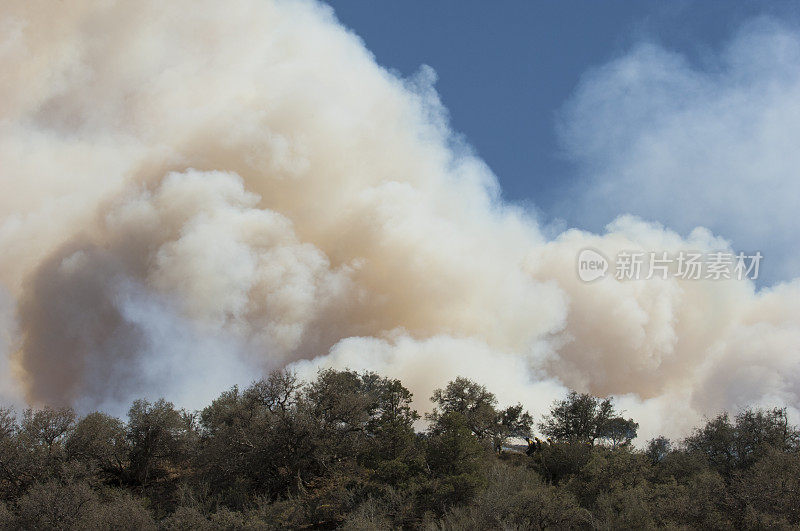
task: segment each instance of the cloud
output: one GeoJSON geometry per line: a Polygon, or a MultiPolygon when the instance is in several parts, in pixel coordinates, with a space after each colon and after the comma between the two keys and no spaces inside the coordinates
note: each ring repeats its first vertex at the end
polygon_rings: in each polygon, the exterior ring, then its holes
{"type": "Polygon", "coordinates": [[[560,208],[567,218],[586,227],[597,230],[623,212],[660,222],[685,233],[700,225],[731,239],[736,249],[764,252],[763,278],[768,283],[796,277],[800,251],[796,243],[800,223],[793,200],[800,195],[800,181],[796,176],[800,158],[794,139],[800,134],[800,33],[772,19],[757,19],[742,27],[719,54],[698,66],[685,57],[653,44],[641,44],[622,56],[585,74],[576,92],[561,113],[560,132],[567,153],[577,164],[583,177],[560,208]]]}

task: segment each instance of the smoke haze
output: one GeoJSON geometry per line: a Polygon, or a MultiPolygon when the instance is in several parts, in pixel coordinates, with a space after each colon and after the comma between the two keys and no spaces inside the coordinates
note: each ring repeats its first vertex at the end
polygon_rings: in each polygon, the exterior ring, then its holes
{"type": "Polygon", "coordinates": [[[322,367],[372,369],[405,381],[423,410],[433,389],[460,374],[485,383],[505,403],[521,401],[538,414],[569,388],[617,397],[620,406],[641,423],[640,437],[681,434],[702,416],[751,404],[789,404],[796,420],[800,397],[800,280],[757,291],[751,282],[658,280],[583,284],[574,272],[576,255],[587,246],[613,257],[619,250],[728,250],[731,244],[701,227],[682,234],[624,214],[598,234],[573,229],[549,239],[529,213],[501,201],[495,176],[450,129],[434,87],[436,73],[424,66],[413,79],[400,79],[380,68],[361,41],[338,24],[329,8],[313,2],[132,2],[96,1],[49,3],[11,0],[0,12],[0,275],[0,398],[120,411],[132,398],[165,396],[182,406],[200,407],[230,385],[247,383],[270,369],[289,366],[305,377],[322,367]]]}
{"type": "Polygon", "coordinates": [[[759,249],[769,257],[761,276],[771,282],[796,277],[800,251],[796,243],[800,224],[795,205],[800,189],[797,173],[800,157],[795,140],[800,132],[800,33],[769,18],[758,18],[742,26],[719,54],[707,54],[704,69],[685,57],[652,43],[642,43],[626,54],[585,74],[576,92],[563,110],[560,131],[566,149],[578,164],[584,178],[562,206],[559,214],[587,226],[599,228],[623,211],[660,220],[676,230],[687,231],[700,224],[735,240],[737,248],[759,249]]]}

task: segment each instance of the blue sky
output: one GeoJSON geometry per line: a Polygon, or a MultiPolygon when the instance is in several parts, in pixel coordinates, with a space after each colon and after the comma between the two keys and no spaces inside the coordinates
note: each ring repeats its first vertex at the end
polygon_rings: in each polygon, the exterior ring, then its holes
{"type": "MultiPolygon", "coordinates": [[[[617,214],[628,212],[656,220],[685,233],[700,223],[730,239],[741,248],[768,248],[784,244],[764,235],[740,235],[738,229],[712,215],[699,215],[705,205],[693,205],[681,217],[659,216],[658,208],[638,200],[623,201],[614,208],[598,208],[590,217],[572,209],[574,191],[598,165],[584,163],[575,153],[575,140],[557,132],[583,78],[609,62],[631,55],[645,43],[654,44],[658,50],[681,57],[691,75],[713,76],[731,66],[723,58],[732,39],[755,19],[767,17],[793,28],[800,17],[797,2],[678,1],[674,2],[638,1],[512,1],[490,2],[471,0],[365,2],[345,0],[329,0],[341,22],[360,36],[382,65],[409,77],[423,64],[431,65],[438,74],[437,90],[449,112],[453,129],[462,134],[498,176],[506,200],[534,205],[547,221],[560,217],[570,226],[599,230],[617,214]]],[[[571,119],[566,128],[580,128],[587,119],[571,119]]]]}

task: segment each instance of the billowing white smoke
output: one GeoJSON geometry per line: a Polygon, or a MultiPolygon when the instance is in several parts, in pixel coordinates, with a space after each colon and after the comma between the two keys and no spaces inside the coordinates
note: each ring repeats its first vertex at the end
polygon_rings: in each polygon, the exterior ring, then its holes
{"type": "Polygon", "coordinates": [[[700,228],[685,239],[661,227],[623,216],[600,235],[570,230],[549,242],[527,213],[499,202],[494,176],[451,133],[433,87],[434,73],[425,67],[413,80],[400,80],[379,68],[359,40],[336,23],[329,9],[312,2],[95,2],[44,4],[11,1],[0,16],[0,206],[0,285],[8,292],[3,350],[14,377],[0,379],[4,396],[20,385],[29,402],[69,403],[115,410],[136,396],[165,396],[187,407],[200,407],[223,389],[287,364],[308,377],[320,366],[373,369],[405,380],[424,409],[433,388],[460,374],[487,384],[505,402],[521,401],[538,414],[567,387],[618,396],[622,406],[643,424],[642,436],[679,433],[703,415],[755,402],[800,405],[800,310],[798,281],[758,295],[748,281],[647,281],[582,283],[574,272],[577,252],[588,245],[612,256],[619,250],[712,250],[728,246],[700,228]]]}

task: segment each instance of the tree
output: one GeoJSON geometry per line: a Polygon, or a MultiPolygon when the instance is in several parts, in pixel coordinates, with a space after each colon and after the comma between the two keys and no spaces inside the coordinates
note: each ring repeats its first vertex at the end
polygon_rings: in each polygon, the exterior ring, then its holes
{"type": "Polygon", "coordinates": [[[529,413],[523,410],[521,403],[507,408],[498,412],[496,422],[493,431],[493,436],[494,446],[498,451],[502,450],[503,444],[510,438],[527,438],[531,436],[532,432],[533,419],[529,413]]]}
{"type": "Polygon", "coordinates": [[[43,407],[16,416],[12,410],[0,408],[0,529],[70,528],[75,529],[225,529],[370,527],[463,529],[630,528],[788,529],[800,526],[800,432],[788,422],[786,409],[746,409],[733,416],[721,415],[702,424],[678,446],[663,437],[651,440],[643,451],[631,447],[639,425],[616,414],[610,401],[573,393],[555,403],[541,425],[551,438],[528,456],[515,452],[494,456],[489,444],[530,434],[531,418],[520,403],[498,410],[494,395],[477,383],[460,377],[434,393],[435,409],[427,432],[416,434],[412,394],[400,381],[369,372],[323,370],[313,382],[303,383],[287,371],[277,371],[243,389],[232,386],[196,416],[165,402],[135,401],[126,422],[98,412],[77,420],[72,410],[43,407]]]}
{"type": "Polygon", "coordinates": [[[390,380],[371,373],[360,374],[353,371],[322,370],[313,382],[302,387],[293,375],[284,371],[273,372],[267,379],[257,381],[242,392],[235,387],[221,396],[202,412],[200,419],[202,438],[202,457],[212,489],[234,507],[246,505],[248,494],[273,496],[304,491],[307,485],[351,470],[356,463],[371,467],[387,478],[402,475],[410,460],[406,450],[414,444],[413,422],[419,417],[410,407],[411,393],[396,380],[390,380]]]}
{"type": "Polygon", "coordinates": [[[789,424],[786,408],[760,409],[753,409],[747,408],[736,415],[734,424],[735,436],[735,450],[739,468],[748,468],[772,449],[782,452],[795,452],[800,450],[800,433],[796,427],[789,424]]]}
{"type": "Polygon", "coordinates": [[[394,486],[413,475],[420,467],[413,423],[419,418],[419,414],[411,408],[412,394],[399,380],[383,378],[377,380],[377,406],[372,418],[368,423],[367,431],[370,437],[364,459],[367,464],[376,470],[381,479],[394,486]]]}
{"type": "Polygon", "coordinates": [[[591,459],[593,447],[586,443],[562,442],[554,442],[543,445],[540,451],[536,452],[533,456],[532,464],[546,482],[557,486],[564,479],[578,473],[591,459]]]}
{"type": "Polygon", "coordinates": [[[17,424],[15,415],[8,409],[0,409],[0,497],[11,498],[24,492],[35,482],[61,473],[66,460],[64,449],[64,442],[73,427],[75,415],[71,409],[66,408],[56,409],[49,407],[38,409],[28,409],[23,412],[21,424],[17,424]]]}
{"type": "Polygon", "coordinates": [[[520,404],[509,407],[499,412],[499,419],[498,423],[501,428],[501,432],[504,436],[508,437],[525,438],[531,435],[533,420],[531,416],[528,412],[523,410],[523,406],[520,404]]]}
{"type": "Polygon", "coordinates": [[[498,414],[495,408],[496,404],[496,397],[483,386],[463,377],[459,377],[452,381],[443,389],[436,389],[431,399],[436,406],[431,413],[425,417],[436,425],[446,413],[457,413],[461,415],[466,425],[475,436],[483,440],[491,440],[497,424],[498,414]]]}
{"type": "Polygon", "coordinates": [[[146,485],[152,480],[164,475],[169,467],[178,466],[188,459],[195,434],[193,416],[182,410],[175,409],[172,403],[160,399],[154,403],[144,400],[136,400],[128,412],[127,439],[130,445],[130,463],[133,480],[142,485],[146,485]]]}
{"type": "Polygon", "coordinates": [[[44,449],[48,457],[53,457],[62,450],[62,445],[73,426],[76,418],[75,412],[70,408],[60,408],[56,409],[46,406],[38,410],[28,409],[24,410],[21,428],[24,435],[28,437],[36,445],[44,449]]]}
{"type": "Polygon", "coordinates": [[[0,408],[0,499],[9,499],[15,494],[24,490],[33,473],[30,466],[26,466],[30,460],[25,458],[27,453],[19,438],[19,432],[20,428],[16,421],[16,416],[10,408],[0,408]]]}
{"type": "Polygon", "coordinates": [[[612,449],[625,446],[629,446],[634,438],[636,438],[639,425],[631,419],[625,419],[622,417],[611,417],[600,430],[599,434],[602,439],[608,442],[612,449]]]}
{"type": "Polygon", "coordinates": [[[670,452],[672,448],[671,440],[663,436],[660,436],[649,440],[645,452],[645,454],[653,465],[660,463],[670,452]]]}
{"type": "Polygon", "coordinates": [[[735,475],[732,491],[742,509],[742,527],[751,528],[783,528],[796,527],[800,522],[800,455],[794,452],[784,452],[770,447],[762,457],[745,472],[741,472],[735,475]]]}
{"type": "Polygon", "coordinates": [[[318,422],[302,392],[303,388],[294,375],[286,371],[275,371],[266,378],[257,381],[241,392],[237,386],[225,392],[200,413],[201,454],[198,460],[203,470],[204,480],[209,484],[212,495],[221,499],[232,508],[239,508],[247,505],[252,497],[265,495],[271,497],[300,487],[303,481],[321,472],[316,453],[320,445],[318,422]]]}
{"type": "Polygon", "coordinates": [[[319,436],[324,442],[320,448],[320,456],[328,463],[338,462],[346,458],[351,458],[361,452],[368,443],[367,431],[372,420],[378,414],[379,404],[380,384],[374,374],[360,375],[354,371],[339,371],[328,369],[320,372],[316,380],[309,385],[305,394],[311,413],[317,424],[319,436]]]}
{"type": "Polygon", "coordinates": [[[705,457],[711,466],[722,472],[727,473],[734,469],[736,465],[736,457],[734,453],[735,429],[730,420],[728,414],[724,413],[706,422],[704,426],[695,430],[693,434],[685,439],[684,443],[688,451],[697,453],[705,457]]]}
{"type": "Polygon", "coordinates": [[[431,399],[437,407],[425,417],[436,425],[443,414],[453,412],[461,414],[470,430],[478,439],[491,444],[497,451],[501,450],[503,443],[510,437],[530,437],[533,419],[520,403],[500,411],[496,409],[496,397],[483,386],[463,377],[458,377],[444,388],[435,390],[431,399]]]}
{"type": "Polygon", "coordinates": [[[104,480],[114,480],[118,483],[122,483],[128,467],[131,448],[126,437],[125,426],[120,420],[102,413],[96,412],[88,415],[79,421],[66,444],[66,448],[70,458],[82,460],[89,463],[91,467],[104,476],[104,480]]]}
{"type": "Polygon", "coordinates": [[[382,379],[378,382],[377,397],[377,406],[373,419],[369,422],[368,431],[379,439],[390,455],[397,456],[400,449],[397,445],[403,445],[408,438],[414,438],[413,423],[421,417],[411,406],[413,395],[398,379],[382,379]]]}
{"type": "Polygon", "coordinates": [[[695,430],[684,442],[688,450],[704,456],[712,466],[727,476],[734,471],[748,468],[767,452],[770,448],[786,452],[794,452],[800,450],[800,433],[797,428],[789,424],[785,409],[776,408],[767,410],[761,409],[747,409],[739,413],[732,423],[727,413],[722,414],[706,422],[704,426],[695,430]]]}
{"type": "Polygon", "coordinates": [[[16,415],[12,409],[4,407],[0,407],[0,441],[4,440],[11,437],[17,432],[18,428],[16,420],[16,415]]]}
{"type": "Polygon", "coordinates": [[[539,425],[540,430],[547,436],[557,441],[570,442],[587,442],[593,444],[599,438],[603,436],[610,420],[616,416],[612,403],[610,399],[599,399],[589,394],[579,394],[572,390],[565,399],[554,402],[549,414],[545,416],[539,425]]]}
{"type": "Polygon", "coordinates": [[[480,465],[482,458],[486,453],[486,449],[474,435],[463,414],[456,411],[448,411],[437,416],[437,422],[430,427],[426,447],[426,460],[434,480],[429,485],[430,491],[428,496],[437,510],[442,511],[448,506],[465,502],[471,499],[483,482],[480,472],[480,465]]]}
{"type": "Polygon", "coordinates": [[[271,412],[286,412],[296,405],[298,396],[301,386],[296,376],[292,372],[285,370],[271,372],[267,378],[255,381],[247,390],[243,399],[252,406],[257,405],[271,412]]]}
{"type": "Polygon", "coordinates": [[[588,461],[567,484],[566,488],[572,491],[584,507],[593,507],[603,495],[611,495],[615,498],[623,492],[635,489],[645,484],[650,473],[647,458],[640,452],[627,448],[615,450],[603,447],[594,447],[591,451],[588,461]]]}

